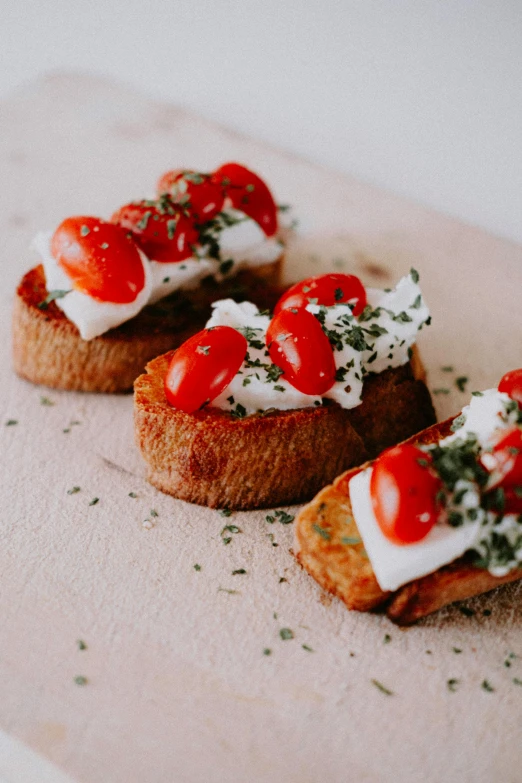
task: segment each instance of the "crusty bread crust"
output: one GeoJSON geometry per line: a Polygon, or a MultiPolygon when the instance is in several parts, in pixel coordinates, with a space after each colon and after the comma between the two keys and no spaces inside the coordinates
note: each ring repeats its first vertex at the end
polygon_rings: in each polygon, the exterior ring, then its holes
{"type": "Polygon", "coordinates": [[[152,358],[178,346],[203,327],[210,316],[210,303],[216,299],[229,297],[252,300],[262,308],[272,308],[282,292],[278,287],[283,257],[273,263],[258,267],[253,271],[245,270],[220,284],[208,278],[194,291],[176,293],[146,308],[134,318],[100,336],[88,341],[82,339],[77,328],[52,301],[44,311],[37,306],[47,297],[44,272],[41,265],[31,270],[25,275],[17,289],[13,314],[13,354],[15,371],[22,377],[32,382],[54,388],[90,392],[123,392],[131,390],[134,381],[152,358]]]}
{"type": "MultiPolygon", "coordinates": [[[[433,573],[404,585],[394,593],[385,592],[380,589],[365,551],[352,513],[348,490],[349,481],[356,471],[350,470],[339,476],[331,485],[324,488],[299,514],[295,523],[296,548],[295,557],[322,587],[340,598],[349,609],[364,611],[382,608],[392,621],[400,625],[408,625],[448,604],[487,592],[503,584],[522,578],[522,569],[513,570],[504,577],[494,577],[486,570],[474,566],[467,555],[433,573]]],[[[408,439],[413,443],[434,443],[450,434],[452,418],[435,425],[408,439]]]]}
{"type": "Polygon", "coordinates": [[[435,417],[430,397],[425,385],[415,378],[410,364],[369,377],[364,384],[362,405],[347,411],[335,403],[316,408],[269,412],[238,419],[227,412],[209,406],[193,414],[187,414],[170,406],[165,398],[164,379],[171,356],[171,351],[149,363],[144,374],[135,382],[135,423],[136,441],[148,466],[148,480],[162,491],[184,500],[212,507],[249,509],[304,502],[347,467],[358,464],[432,423],[435,417]]]}

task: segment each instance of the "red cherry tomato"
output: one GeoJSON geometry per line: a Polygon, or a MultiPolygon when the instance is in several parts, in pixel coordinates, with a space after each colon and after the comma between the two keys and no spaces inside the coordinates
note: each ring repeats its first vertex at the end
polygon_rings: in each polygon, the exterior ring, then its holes
{"type": "Polygon", "coordinates": [[[188,413],[192,413],[213,400],[228,386],[240,368],[247,352],[248,344],[244,336],[230,326],[217,326],[202,331],[190,338],[176,350],[171,360],[165,379],[165,392],[168,402],[174,407],[188,413]]]}
{"type": "Polygon", "coordinates": [[[100,301],[116,303],[128,303],[134,301],[145,285],[145,274],[143,264],[136,245],[122,228],[95,217],[80,216],[66,218],[54,232],[51,242],[51,251],[58,264],[66,273],[72,281],[73,288],[100,301]]]}
{"type": "Polygon", "coordinates": [[[298,310],[283,310],[271,320],[267,331],[266,342],[272,362],[283,370],[283,376],[290,384],[303,393],[313,395],[321,395],[327,392],[334,383],[336,370],[332,347],[319,322],[312,314],[302,308],[298,310]]]}
{"type": "Polygon", "coordinates": [[[507,393],[512,399],[516,400],[520,407],[522,404],[522,368],[516,369],[505,374],[502,378],[498,386],[498,391],[507,393]]]}
{"type": "Polygon", "coordinates": [[[487,486],[489,490],[501,485],[506,488],[522,487],[522,430],[516,426],[503,433],[490,452],[483,453],[480,462],[490,474],[487,486]]]}
{"type": "Polygon", "coordinates": [[[145,200],[124,205],[112,216],[111,221],[132,232],[134,240],[143,251],[150,259],[161,262],[178,262],[186,259],[193,255],[192,246],[199,241],[199,235],[195,226],[195,219],[188,216],[180,206],[174,203],[168,195],[164,194],[156,201],[145,200]]]}
{"type": "Polygon", "coordinates": [[[352,305],[352,311],[355,316],[360,315],[367,303],[366,290],[357,276],[337,273],[332,273],[308,278],[295,284],[285,292],[276,305],[274,312],[276,314],[283,309],[306,307],[312,300],[319,305],[329,306],[341,303],[348,303],[352,305]]]}
{"type": "Polygon", "coordinates": [[[211,175],[187,170],[178,170],[167,171],[159,180],[157,186],[158,195],[168,193],[174,202],[180,205],[201,223],[211,220],[222,210],[224,202],[223,186],[212,180],[211,175]]]}
{"type": "Polygon", "coordinates": [[[212,175],[212,181],[223,188],[233,207],[243,212],[257,222],[268,237],[276,235],[278,228],[277,207],[270,191],[262,179],[244,166],[237,163],[227,163],[218,168],[212,175]]]}
{"type": "Polygon", "coordinates": [[[432,460],[429,454],[410,444],[403,444],[384,451],[374,463],[370,483],[372,505],[378,524],[386,538],[397,544],[406,544],[420,541],[429,533],[436,521],[440,511],[437,495],[442,486],[442,482],[430,468],[432,460]]]}

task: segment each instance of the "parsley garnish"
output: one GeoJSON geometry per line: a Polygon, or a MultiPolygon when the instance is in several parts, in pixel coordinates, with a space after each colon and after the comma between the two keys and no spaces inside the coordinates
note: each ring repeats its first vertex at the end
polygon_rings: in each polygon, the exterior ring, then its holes
{"type": "Polygon", "coordinates": [[[78,649],[81,651],[83,651],[87,649],[87,644],[82,640],[80,638],[77,642],[78,649]]]}
{"type": "Polygon", "coordinates": [[[459,680],[455,678],[452,678],[447,681],[447,685],[448,689],[450,692],[454,692],[457,690],[457,686],[459,682],[459,680]]]}
{"type": "Polygon", "coordinates": [[[329,541],[331,540],[331,534],[326,530],[320,526],[316,524],[313,524],[312,527],[324,540],[329,541]]]}
{"type": "Polygon", "coordinates": [[[79,486],[75,486],[68,490],[67,489],[67,494],[69,495],[76,494],[78,491],[79,493],[81,489],[79,486]]]}
{"type": "Polygon", "coordinates": [[[234,263],[233,259],[228,259],[220,263],[219,270],[221,274],[225,275],[229,273],[232,268],[234,264],[234,263]]]}
{"type": "Polygon", "coordinates": [[[386,695],[393,695],[393,692],[376,679],[371,679],[372,684],[376,687],[383,693],[386,695]]]}
{"type": "Polygon", "coordinates": [[[230,411],[231,414],[237,418],[242,418],[246,416],[247,412],[245,407],[239,403],[238,402],[234,410],[230,411]]]}
{"type": "Polygon", "coordinates": [[[18,424],[18,420],[12,419],[10,419],[6,421],[5,426],[14,426],[18,424]]]}
{"type": "Polygon", "coordinates": [[[481,684],[482,689],[488,692],[494,692],[494,687],[487,681],[489,680],[484,680],[481,684]]]}
{"type": "Polygon", "coordinates": [[[392,638],[390,634],[386,633],[384,637],[383,642],[385,644],[390,643],[392,638]]]}
{"type": "Polygon", "coordinates": [[[273,515],[266,515],[265,521],[271,524],[277,521],[284,525],[289,524],[293,522],[295,517],[293,515],[289,514],[283,510],[277,510],[273,512],[273,515]]]}
{"type": "Polygon", "coordinates": [[[334,292],[334,298],[336,302],[340,302],[343,298],[344,294],[343,295],[343,290],[340,288],[336,288],[334,292]]]}
{"type": "Polygon", "coordinates": [[[416,285],[419,281],[420,277],[418,272],[413,266],[410,270],[410,274],[413,281],[416,285]]]}
{"type": "Polygon", "coordinates": [[[81,236],[87,236],[90,232],[90,230],[87,225],[83,224],[80,229],[80,232],[81,236]]]}
{"type": "Polygon", "coordinates": [[[244,568],[240,568],[233,571],[232,570],[232,575],[243,575],[247,573],[245,569],[244,568]]]}
{"type": "Polygon", "coordinates": [[[86,685],[88,683],[88,679],[84,676],[83,675],[79,675],[74,677],[74,681],[76,685],[82,686],[86,685]]]}
{"type": "Polygon", "coordinates": [[[42,310],[46,310],[51,302],[64,297],[71,292],[71,289],[65,290],[57,289],[49,292],[45,299],[37,304],[38,309],[42,310]]]}
{"type": "Polygon", "coordinates": [[[218,511],[219,515],[223,517],[229,517],[232,515],[232,511],[231,510],[227,508],[223,508],[218,511]]]}
{"type": "Polygon", "coordinates": [[[272,650],[269,648],[264,648],[263,653],[264,656],[269,656],[272,654],[272,650]]]}
{"type": "Polygon", "coordinates": [[[197,563],[193,565],[193,569],[198,572],[201,571],[201,565],[197,563]]]}
{"type": "Polygon", "coordinates": [[[210,346],[197,346],[196,350],[196,354],[197,353],[205,355],[208,355],[210,350],[210,346]]]}
{"type": "Polygon", "coordinates": [[[292,630],[288,628],[281,628],[279,632],[280,638],[283,640],[290,640],[294,638],[294,634],[292,630]]]}
{"type": "Polygon", "coordinates": [[[44,406],[54,406],[55,404],[56,403],[49,398],[45,396],[41,396],[40,399],[40,404],[44,406]]]}
{"type": "Polygon", "coordinates": [[[454,370],[453,366],[444,366],[441,368],[443,372],[452,373],[454,370]]]}
{"type": "Polygon", "coordinates": [[[132,498],[136,498],[139,496],[134,492],[130,492],[129,491],[128,496],[132,498]]]}
{"type": "Polygon", "coordinates": [[[226,535],[227,533],[236,534],[241,533],[240,528],[235,525],[226,525],[222,530],[220,534],[224,545],[228,545],[232,540],[232,535],[226,535]]]}
{"type": "Polygon", "coordinates": [[[460,376],[455,379],[455,384],[461,393],[465,391],[465,387],[468,382],[468,377],[466,376],[460,376]]]}
{"type": "Polygon", "coordinates": [[[99,502],[99,498],[98,497],[94,497],[89,503],[89,506],[93,506],[97,504],[99,502]]]}
{"type": "Polygon", "coordinates": [[[314,652],[314,650],[309,646],[305,644],[302,644],[302,649],[303,649],[309,652],[314,652]]]}

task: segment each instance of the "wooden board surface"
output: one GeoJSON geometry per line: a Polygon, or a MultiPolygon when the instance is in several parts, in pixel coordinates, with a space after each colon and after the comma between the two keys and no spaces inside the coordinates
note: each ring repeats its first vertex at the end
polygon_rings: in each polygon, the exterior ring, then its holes
{"type": "Polygon", "coordinates": [[[440,417],[456,412],[469,398],[454,385],[456,375],[469,376],[468,390],[494,385],[503,371],[522,365],[522,249],[439,214],[214,125],[179,108],[157,103],[101,80],[63,74],[35,84],[0,104],[1,228],[0,398],[1,402],[0,665],[0,726],[84,783],[260,782],[497,780],[520,781],[522,706],[522,653],[522,590],[518,584],[468,603],[473,617],[451,608],[404,632],[381,617],[349,613],[301,571],[291,556],[292,526],[266,523],[266,512],[237,513],[230,520],[242,530],[224,547],[220,534],[226,521],[219,514],[165,497],[146,484],[142,462],[133,444],[131,397],[92,396],[43,390],[15,378],[10,367],[10,314],[13,291],[21,273],[35,263],[28,246],[36,230],[52,227],[70,213],[109,215],[119,203],[150,193],[159,172],[180,165],[205,169],[231,158],[246,162],[271,183],[279,201],[293,204],[302,224],[288,257],[288,280],[332,268],[355,272],[369,284],[387,286],[415,265],[433,315],[433,326],[422,335],[421,349],[429,371],[431,388],[450,388],[434,397],[440,417]],[[152,508],[157,511],[152,530],[142,527],[152,508]],[[281,640],[281,628],[291,628],[294,639],[281,640]],[[371,681],[381,681],[394,695],[385,695],[371,681]],[[85,687],[73,683],[77,674],[89,678],[85,687]],[[443,373],[442,365],[454,365],[455,373],[443,373]],[[452,693],[446,682],[458,680],[452,693]]]}

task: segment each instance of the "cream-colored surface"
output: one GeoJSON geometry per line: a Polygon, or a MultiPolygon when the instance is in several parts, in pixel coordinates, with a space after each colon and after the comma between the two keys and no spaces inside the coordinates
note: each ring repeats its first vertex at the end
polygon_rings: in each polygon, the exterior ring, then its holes
{"type": "Polygon", "coordinates": [[[239,136],[187,113],[102,82],[63,76],[29,88],[0,106],[2,180],[0,219],[2,226],[0,343],[4,352],[0,370],[2,464],[0,482],[3,517],[0,538],[0,725],[83,783],[169,783],[173,781],[361,781],[520,780],[522,689],[512,678],[522,681],[522,655],[522,590],[516,585],[470,603],[477,615],[468,619],[454,607],[404,632],[378,616],[349,613],[300,571],[290,554],[292,525],[268,524],[262,511],[228,517],[165,497],[143,482],[144,467],[133,444],[131,398],[60,393],[34,387],[16,378],[11,371],[9,349],[11,295],[21,273],[35,263],[27,248],[33,233],[75,213],[109,214],[120,203],[148,192],[161,170],[180,164],[206,168],[231,158],[245,161],[272,182],[279,201],[294,203],[305,233],[289,252],[288,278],[338,267],[361,274],[368,284],[385,286],[415,265],[433,315],[433,326],[422,334],[421,348],[433,387],[452,387],[452,394],[435,396],[440,417],[457,411],[468,397],[451,385],[456,374],[470,376],[470,389],[490,387],[505,370],[522,364],[522,318],[520,312],[522,249],[387,194],[239,136]],[[241,528],[226,547],[219,533],[228,522],[241,528]],[[389,697],[371,684],[374,678],[395,693],[389,697]],[[294,639],[281,640],[280,628],[292,628],[294,639]],[[89,678],[85,687],[73,683],[78,674],[89,678]],[[455,694],[446,685],[452,677],[459,680],[455,694]],[[89,649],[80,652],[76,640],[84,639],[89,649]],[[488,679],[494,693],[480,687],[488,679]],[[455,374],[440,370],[451,363],[455,374]],[[54,405],[41,405],[42,394],[54,405]]]}

